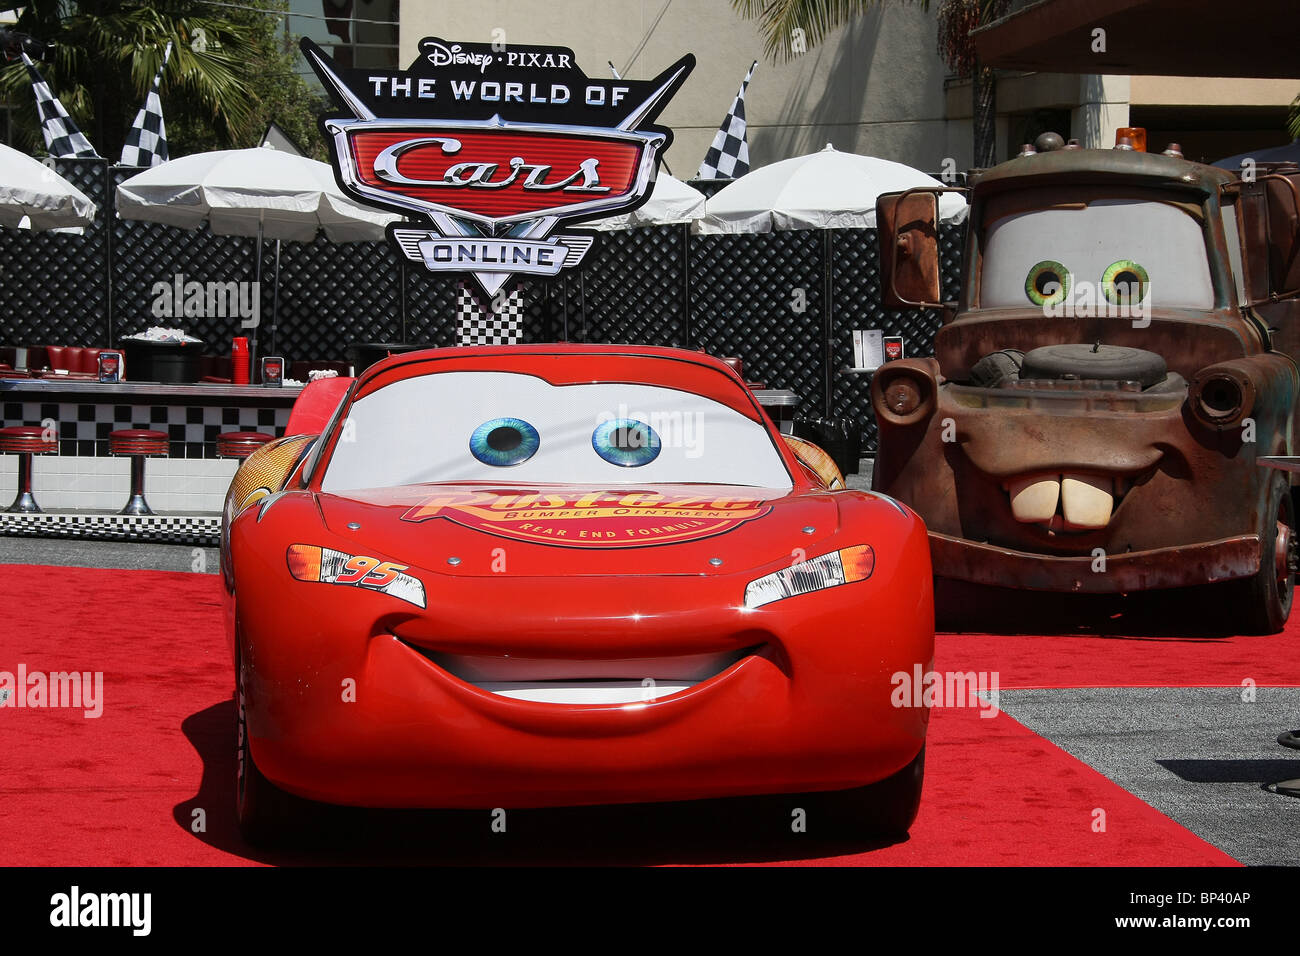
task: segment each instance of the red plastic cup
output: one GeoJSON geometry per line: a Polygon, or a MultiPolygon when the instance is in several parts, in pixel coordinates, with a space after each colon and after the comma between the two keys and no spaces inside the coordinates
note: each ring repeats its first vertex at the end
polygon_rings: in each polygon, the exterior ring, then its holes
{"type": "Polygon", "coordinates": [[[235,337],[232,342],[231,358],[232,366],[232,384],[250,384],[249,354],[248,341],[246,337],[235,337]]]}

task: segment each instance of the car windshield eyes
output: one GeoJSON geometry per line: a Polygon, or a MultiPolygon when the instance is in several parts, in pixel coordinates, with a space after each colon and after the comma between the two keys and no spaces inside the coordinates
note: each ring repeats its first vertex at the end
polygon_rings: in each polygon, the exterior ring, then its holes
{"type": "Polygon", "coordinates": [[[1150,279],[1146,269],[1138,263],[1129,259],[1121,259],[1108,266],[1102,276],[1102,291],[1108,301],[1113,304],[1136,304],[1142,302],[1149,290],[1150,279]]]}
{"type": "MultiPolygon", "coordinates": [[[[522,419],[503,417],[484,422],[475,429],[469,440],[470,452],[481,463],[496,467],[505,467],[522,463],[533,457],[540,447],[540,437],[536,428],[522,419]]],[[[639,467],[654,461],[661,452],[661,438],[649,424],[632,419],[614,419],[599,424],[592,435],[592,447],[600,458],[619,467],[639,467]]]]}
{"type": "Polygon", "coordinates": [[[1069,292],[1071,278],[1069,272],[1061,263],[1051,260],[1043,260],[1032,266],[1026,278],[1025,291],[1030,301],[1038,306],[1054,305],[1064,300],[1069,292]]]}
{"type": "Polygon", "coordinates": [[[660,437],[650,425],[633,419],[612,419],[597,426],[592,437],[592,447],[602,459],[612,464],[623,467],[639,467],[654,461],[659,455],[661,448],[660,437]]]}
{"type": "Polygon", "coordinates": [[[540,438],[536,429],[528,422],[515,418],[496,418],[483,423],[474,430],[469,441],[470,451],[476,459],[486,465],[502,467],[520,464],[533,456],[540,446],[540,438]]]}
{"type": "MultiPolygon", "coordinates": [[[[1148,296],[1150,281],[1148,272],[1142,265],[1131,259],[1122,259],[1109,264],[1101,278],[1101,292],[1110,303],[1117,305],[1140,303],[1148,296]]],[[[1072,278],[1070,273],[1061,263],[1051,260],[1044,260],[1035,264],[1028,273],[1025,284],[1025,292],[1030,301],[1038,306],[1054,306],[1066,300],[1069,296],[1072,278]]]]}

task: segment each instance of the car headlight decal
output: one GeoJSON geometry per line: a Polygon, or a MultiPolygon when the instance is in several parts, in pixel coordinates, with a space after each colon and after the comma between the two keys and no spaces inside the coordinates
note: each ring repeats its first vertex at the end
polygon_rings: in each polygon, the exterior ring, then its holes
{"type": "Polygon", "coordinates": [[[320,547],[299,544],[290,546],[287,551],[287,561],[291,575],[298,580],[316,582],[321,581],[321,573],[322,551],[320,547]]]}
{"type": "Polygon", "coordinates": [[[777,571],[749,582],[745,592],[745,607],[753,609],[787,598],[869,578],[874,569],[874,551],[869,545],[860,545],[825,554],[777,571]]]}
{"type": "Polygon", "coordinates": [[[332,549],[302,544],[292,544],[287,550],[286,556],[289,572],[295,579],[308,582],[360,587],[381,592],[422,608],[426,607],[425,589],[421,581],[405,572],[410,567],[366,555],[354,555],[332,549]]]}

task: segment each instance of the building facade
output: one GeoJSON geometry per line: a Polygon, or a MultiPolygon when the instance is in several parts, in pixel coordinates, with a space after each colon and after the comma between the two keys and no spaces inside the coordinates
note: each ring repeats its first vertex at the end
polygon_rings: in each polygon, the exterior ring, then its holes
{"type": "MultiPolygon", "coordinates": [[[[741,18],[727,0],[446,0],[436,3],[406,2],[400,8],[399,60],[404,67],[416,57],[418,40],[426,36],[489,42],[495,40],[570,46],[587,73],[604,75],[610,61],[625,76],[650,77],[687,51],[697,55],[697,68],[661,118],[677,135],[666,161],[679,178],[692,178],[753,59],[761,60],[745,99],[752,165],[758,166],[832,145],[837,149],[879,156],[935,172],[950,158],[959,170],[972,164],[970,82],[951,77],[937,52],[936,4],[928,12],[912,4],[885,4],[829,35],[822,43],[782,65],[762,59],[763,42],[755,22],[741,18]]],[[[1046,129],[1094,146],[1111,146],[1118,126],[1148,125],[1149,143],[1159,148],[1172,139],[1182,143],[1188,157],[1210,161],[1252,148],[1284,143],[1287,106],[1298,91],[1296,81],[999,72],[997,155],[1002,160],[1046,129]]]]}

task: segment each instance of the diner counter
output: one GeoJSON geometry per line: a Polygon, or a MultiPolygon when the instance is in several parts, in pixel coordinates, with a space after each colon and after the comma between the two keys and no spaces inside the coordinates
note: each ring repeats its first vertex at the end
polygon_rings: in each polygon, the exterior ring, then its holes
{"type": "MultiPolygon", "coordinates": [[[[209,515],[217,513],[238,461],[216,457],[216,437],[225,432],[255,432],[281,437],[302,386],[280,387],[210,383],[193,384],[141,382],[101,383],[95,379],[52,376],[37,378],[0,378],[0,403],[5,427],[21,425],[55,429],[59,454],[39,457],[33,464],[36,498],[48,512],[83,513],[121,509],[128,488],[130,460],[109,455],[109,433],[125,429],[148,429],[168,434],[167,455],[147,462],[146,493],[152,508],[161,515],[209,515]]],[[[4,455],[0,457],[0,498],[15,493],[17,456],[4,455]]],[[[82,531],[106,523],[125,533],[126,526],[117,516],[73,521],[82,531]]],[[[26,523],[27,533],[40,533],[41,522],[34,519],[26,523]]]]}
{"type": "Polygon", "coordinates": [[[267,387],[259,385],[238,385],[218,383],[198,383],[190,384],[135,382],[103,383],[90,379],[50,376],[42,378],[0,378],[0,392],[6,395],[28,393],[40,395],[56,394],[128,398],[154,396],[190,400],[254,399],[268,403],[293,402],[304,386],[267,387]]]}
{"type": "Polygon", "coordinates": [[[215,438],[225,431],[259,431],[278,437],[282,434],[302,386],[271,387],[217,383],[188,384],[147,382],[102,383],[94,379],[49,376],[41,378],[0,378],[0,404],[3,426],[56,427],[60,457],[108,458],[108,436],[113,430],[146,429],[168,432],[170,459],[216,459],[215,438]]]}

